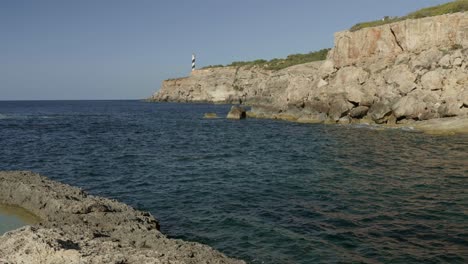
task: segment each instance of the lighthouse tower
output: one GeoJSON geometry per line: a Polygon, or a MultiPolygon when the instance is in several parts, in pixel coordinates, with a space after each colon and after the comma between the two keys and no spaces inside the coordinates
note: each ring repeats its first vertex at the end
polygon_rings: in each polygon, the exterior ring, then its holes
{"type": "Polygon", "coordinates": [[[196,57],[195,54],[192,54],[192,71],[196,70],[195,69],[195,61],[196,57]]]}

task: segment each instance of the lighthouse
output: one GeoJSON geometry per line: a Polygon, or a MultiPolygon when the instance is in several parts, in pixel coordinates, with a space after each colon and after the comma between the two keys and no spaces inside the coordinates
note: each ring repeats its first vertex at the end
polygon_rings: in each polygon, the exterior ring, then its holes
{"type": "Polygon", "coordinates": [[[195,61],[196,57],[195,54],[192,54],[192,71],[196,70],[195,69],[195,61]]]}

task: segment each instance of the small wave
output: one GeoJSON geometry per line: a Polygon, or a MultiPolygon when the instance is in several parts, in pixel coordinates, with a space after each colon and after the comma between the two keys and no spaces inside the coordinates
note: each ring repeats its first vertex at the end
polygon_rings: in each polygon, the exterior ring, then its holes
{"type": "Polygon", "coordinates": [[[7,115],[1,114],[0,115],[0,119],[8,119],[9,117],[7,115]]]}

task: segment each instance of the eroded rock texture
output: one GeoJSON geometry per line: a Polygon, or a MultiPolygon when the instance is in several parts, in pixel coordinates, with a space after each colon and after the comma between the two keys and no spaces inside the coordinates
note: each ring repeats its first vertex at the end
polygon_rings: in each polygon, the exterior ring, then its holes
{"type": "Polygon", "coordinates": [[[42,219],[40,224],[35,226],[29,226],[9,232],[0,237],[0,263],[105,263],[245,263],[242,261],[231,259],[207,246],[197,243],[168,238],[159,231],[159,223],[151,214],[136,210],[122,203],[108,199],[89,195],[81,190],[67,185],[52,181],[42,176],[29,172],[0,172],[0,203],[20,206],[30,211],[42,219]]]}
{"type": "Polygon", "coordinates": [[[372,28],[367,28],[354,32],[338,32],[335,37],[335,44],[326,61],[303,64],[276,71],[269,71],[259,67],[227,67],[195,70],[190,77],[164,81],[160,90],[153,95],[152,101],[228,103],[241,104],[253,106],[249,117],[276,118],[310,123],[321,122],[341,123],[352,122],[371,122],[379,124],[402,123],[448,117],[466,117],[468,113],[468,12],[412,20],[408,20],[372,28]]]}

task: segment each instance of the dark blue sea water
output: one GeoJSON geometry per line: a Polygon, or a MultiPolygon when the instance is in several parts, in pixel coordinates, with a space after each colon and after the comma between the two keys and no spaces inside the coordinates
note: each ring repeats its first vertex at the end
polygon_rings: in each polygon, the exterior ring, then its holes
{"type": "Polygon", "coordinates": [[[0,102],[0,170],[32,170],[63,182],[81,187],[94,194],[117,199],[140,209],[148,210],[160,220],[163,232],[172,237],[205,243],[231,256],[256,263],[468,263],[468,136],[432,136],[413,132],[332,125],[309,125],[270,120],[253,120],[231,121],[224,119],[202,119],[204,113],[213,111],[224,117],[230,107],[225,105],[162,104],[133,101],[32,101],[28,102],[0,102]]]}

